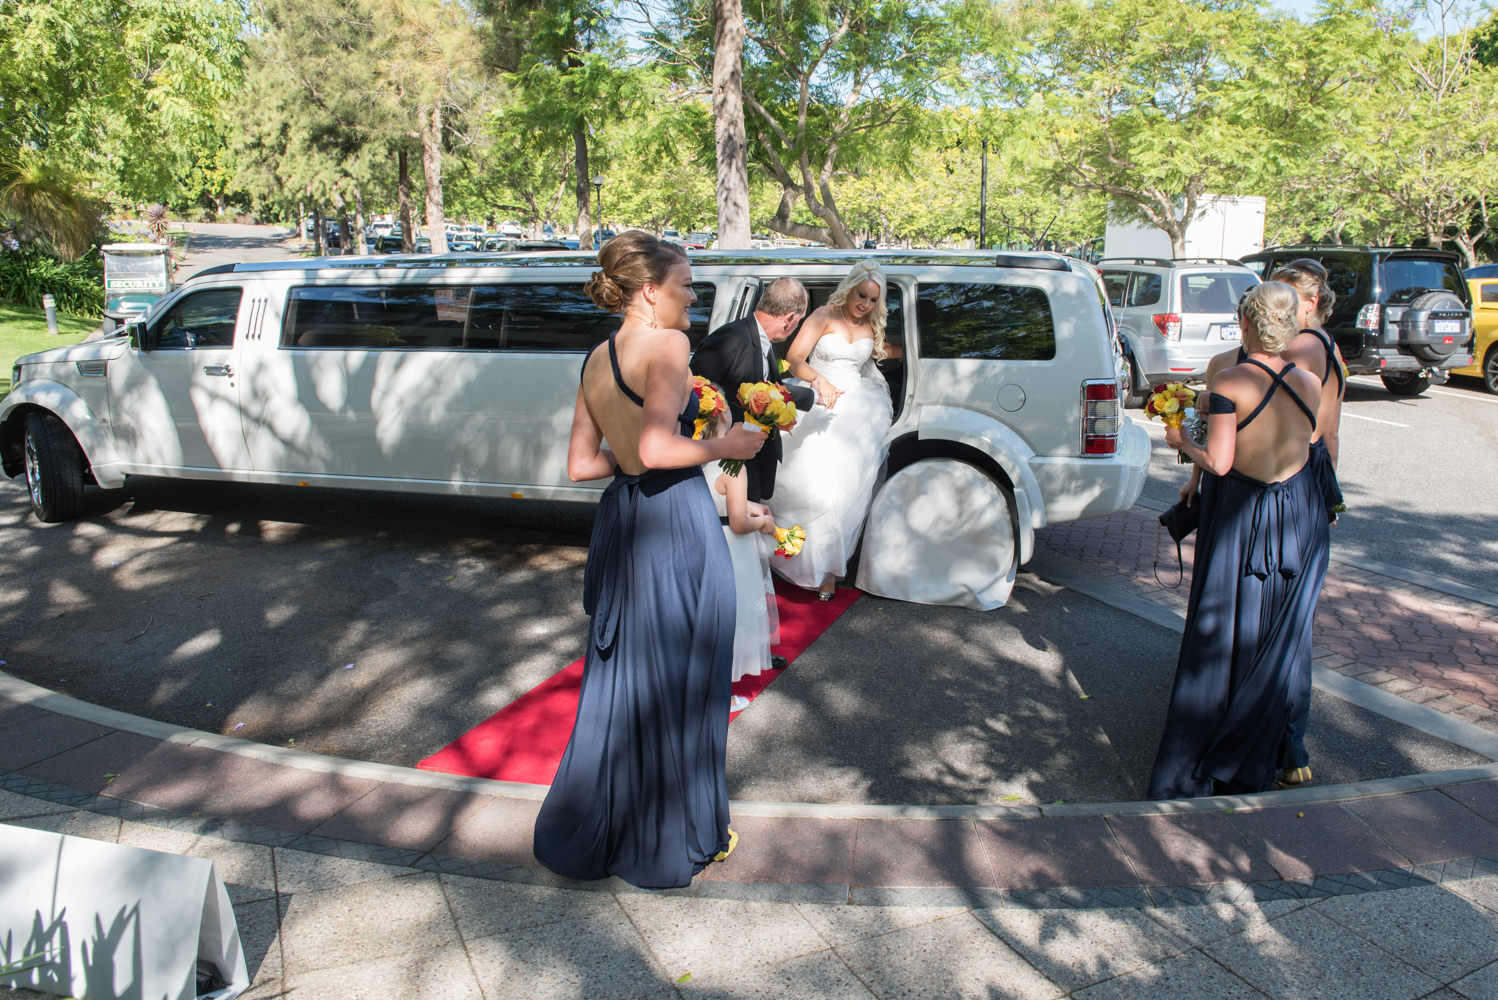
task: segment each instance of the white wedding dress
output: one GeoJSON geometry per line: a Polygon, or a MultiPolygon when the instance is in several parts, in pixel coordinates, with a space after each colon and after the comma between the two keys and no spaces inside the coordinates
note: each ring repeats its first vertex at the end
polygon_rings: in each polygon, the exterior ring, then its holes
{"type": "Polygon", "coordinates": [[[892,406],[888,386],[872,360],[873,340],[867,338],[851,344],[834,334],[821,336],[810,353],[807,364],[842,392],[831,409],[815,404],[784,439],[783,454],[769,506],[778,527],[803,526],[807,535],[802,551],[791,559],[772,559],[774,572],[802,588],[817,589],[827,572],[841,578],[856,547],[886,452],[885,436],[892,423],[892,406]]]}

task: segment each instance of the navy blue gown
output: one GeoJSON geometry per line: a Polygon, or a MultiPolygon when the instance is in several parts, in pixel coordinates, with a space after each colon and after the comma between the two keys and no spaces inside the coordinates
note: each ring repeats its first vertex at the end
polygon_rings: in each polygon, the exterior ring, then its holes
{"type": "MultiPolygon", "coordinates": [[[[1147,795],[1154,800],[1267,790],[1275,783],[1302,669],[1309,668],[1311,619],[1321,583],[1310,570],[1316,551],[1326,546],[1327,524],[1319,486],[1308,465],[1283,481],[1265,484],[1233,471],[1204,484],[1190,596],[1171,700],[1147,795]]],[[[1275,380],[1259,407],[1239,424],[1240,429],[1253,420],[1283,382],[1267,365],[1275,380]]],[[[1314,426],[1314,412],[1299,404],[1314,426]]]]}
{"type": "MultiPolygon", "coordinates": [[[[1292,709],[1279,765],[1285,769],[1294,769],[1309,765],[1309,755],[1305,745],[1305,736],[1308,726],[1312,687],[1309,645],[1305,651],[1306,662],[1298,670],[1292,695],[1292,709]]],[[[1325,441],[1322,437],[1311,444],[1307,466],[1316,484],[1329,523],[1336,520],[1336,508],[1343,503],[1343,494],[1325,441]]],[[[1326,354],[1326,369],[1322,378],[1323,385],[1333,377],[1337,380],[1339,398],[1345,390],[1345,379],[1330,336],[1322,331],[1308,328],[1303,330],[1316,336],[1326,354]]],[[[1308,562],[1312,585],[1318,598],[1329,566],[1329,532],[1325,543],[1309,553],[1308,562]]],[[[1314,618],[1314,603],[1311,612],[1314,618]]]]}
{"type": "MultiPolygon", "coordinates": [[[[637,476],[618,472],[600,500],[591,538],[584,582],[584,606],[591,620],[575,728],[535,824],[533,850],[537,859],[557,873],[580,880],[617,876],[641,888],[684,887],[728,842],[729,812],[725,770],[735,612],[735,596],[730,557],[706,480],[696,465],[685,469],[651,470],[637,476]]],[[[638,405],[644,402],[622,382],[611,336],[608,347],[618,388],[638,405]]],[[[692,399],[682,417],[683,433],[690,436],[695,407],[692,399]]]]}

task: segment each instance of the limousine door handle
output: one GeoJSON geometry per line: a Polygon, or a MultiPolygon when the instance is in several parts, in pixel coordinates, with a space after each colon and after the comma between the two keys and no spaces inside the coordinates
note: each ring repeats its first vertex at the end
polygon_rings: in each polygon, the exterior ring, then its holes
{"type": "Polygon", "coordinates": [[[233,374],[231,366],[227,364],[220,364],[216,365],[205,365],[202,370],[205,375],[232,377],[233,374]]]}

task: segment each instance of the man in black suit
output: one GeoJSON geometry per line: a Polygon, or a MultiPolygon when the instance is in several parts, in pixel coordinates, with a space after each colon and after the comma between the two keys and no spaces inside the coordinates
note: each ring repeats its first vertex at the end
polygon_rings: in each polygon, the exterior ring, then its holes
{"type": "MultiPolygon", "coordinates": [[[[784,276],[772,282],[765,289],[751,316],[727,324],[705,337],[691,359],[691,372],[710,379],[725,391],[734,422],[743,421],[743,410],[736,398],[738,387],[744,383],[768,380],[779,383],[782,379],[779,362],[772,345],[785,340],[797,327],[807,310],[808,294],[801,281],[784,276]]],[[[773,493],[776,471],[782,452],[780,436],[776,433],[755,457],[745,461],[748,499],[758,502],[768,501],[773,493]]],[[[798,411],[806,412],[815,400],[815,393],[809,388],[797,386],[789,388],[798,411]]]]}

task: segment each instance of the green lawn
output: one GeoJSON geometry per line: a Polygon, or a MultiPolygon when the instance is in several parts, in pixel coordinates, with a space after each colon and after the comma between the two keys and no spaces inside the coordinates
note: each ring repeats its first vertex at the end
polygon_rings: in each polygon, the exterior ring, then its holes
{"type": "Polygon", "coordinates": [[[76,343],[85,339],[99,324],[99,319],[87,319],[62,314],[58,315],[59,335],[53,336],[48,333],[44,310],[40,308],[25,307],[8,302],[0,302],[0,399],[10,391],[10,373],[13,362],[20,356],[49,348],[76,343]]]}

